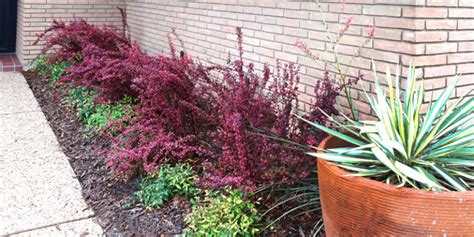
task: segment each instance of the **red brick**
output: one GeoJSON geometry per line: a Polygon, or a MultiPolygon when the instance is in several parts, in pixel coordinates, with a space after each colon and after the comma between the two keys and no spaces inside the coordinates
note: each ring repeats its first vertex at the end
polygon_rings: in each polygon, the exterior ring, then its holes
{"type": "Polygon", "coordinates": [[[426,44],[426,54],[433,54],[448,53],[457,52],[458,47],[457,43],[436,43],[432,44],[426,44]]]}
{"type": "Polygon", "coordinates": [[[282,18],[277,18],[276,23],[278,25],[293,27],[299,27],[299,21],[298,19],[282,18]]]}
{"type": "Polygon", "coordinates": [[[277,8],[292,9],[296,9],[294,10],[301,9],[301,4],[298,2],[281,2],[277,3],[277,8]]]}
{"type": "Polygon", "coordinates": [[[460,74],[460,75],[457,86],[458,85],[473,85],[474,79],[474,74],[469,75],[465,75],[471,72],[471,73],[473,72],[472,69],[474,65],[474,64],[470,65],[466,64],[461,64],[464,65],[472,67],[470,72],[469,71],[465,74],[460,73],[459,70],[459,64],[458,67],[458,74],[460,74]]]}
{"type": "Polygon", "coordinates": [[[410,29],[414,30],[419,29],[423,29],[424,27],[424,21],[422,20],[413,19],[401,18],[392,18],[382,17],[379,17],[375,18],[375,25],[378,27],[397,28],[410,29]]]}
{"type": "Polygon", "coordinates": [[[373,4],[374,2],[374,0],[346,0],[346,3],[356,3],[369,4],[373,4]]]}
{"type": "Polygon", "coordinates": [[[305,11],[299,10],[284,10],[284,17],[287,18],[293,18],[304,19],[308,19],[309,17],[309,13],[305,11]]]}
{"type": "Polygon", "coordinates": [[[414,50],[414,45],[410,43],[399,41],[394,41],[380,40],[376,39],[375,41],[374,39],[374,48],[379,49],[390,51],[394,51],[396,52],[408,54],[412,54],[414,50]]]}
{"type": "Polygon", "coordinates": [[[263,15],[276,16],[283,16],[283,9],[267,8],[263,8],[262,11],[263,15]]]}
{"type": "Polygon", "coordinates": [[[459,53],[455,54],[449,54],[448,58],[448,62],[449,64],[454,63],[474,62],[474,53],[459,53]]]}
{"type": "Polygon", "coordinates": [[[458,8],[460,9],[450,8],[449,11],[449,17],[452,18],[473,18],[474,16],[474,9],[464,9],[458,8]]]}
{"type": "MultiPolygon", "coordinates": [[[[344,13],[355,14],[361,14],[362,10],[362,6],[360,5],[345,4],[344,11],[344,13]]],[[[343,4],[337,3],[333,4],[329,4],[329,11],[332,12],[342,13],[343,7],[342,9],[343,4]]]]}
{"type": "Polygon", "coordinates": [[[423,18],[446,18],[448,15],[448,9],[446,8],[437,8],[417,7],[415,8],[411,7],[409,8],[404,8],[403,11],[403,15],[404,17],[423,18]]]}
{"type": "MultiPolygon", "coordinates": [[[[468,95],[470,93],[471,96],[472,94],[472,85],[467,85],[469,86],[460,86],[456,87],[456,97],[460,97],[468,95]]],[[[471,75],[466,75],[471,77],[473,76],[471,75]]]]}
{"type": "Polygon", "coordinates": [[[364,6],[363,9],[363,14],[366,15],[370,15],[389,16],[401,16],[401,7],[391,6],[380,6],[374,5],[372,6],[364,6]]]}
{"type": "Polygon", "coordinates": [[[474,7],[474,1],[470,0],[459,0],[459,6],[464,7],[474,7]]]}
{"type": "Polygon", "coordinates": [[[407,55],[403,55],[402,58],[403,65],[409,65],[411,61],[414,61],[417,66],[424,66],[437,65],[441,65],[446,64],[447,60],[447,55],[442,55],[424,56],[420,56],[412,57],[407,55]]]}
{"type": "Polygon", "coordinates": [[[446,7],[451,6],[457,6],[458,2],[458,0],[426,0],[426,5],[429,6],[442,6],[446,7]]]}
{"type": "Polygon", "coordinates": [[[377,4],[381,4],[406,5],[424,5],[424,0],[375,0],[376,5],[377,4]]]}
{"type": "Polygon", "coordinates": [[[450,20],[427,20],[426,23],[426,28],[430,30],[449,29],[456,29],[457,25],[457,20],[453,20],[449,19],[450,20]]]}
{"type": "Polygon", "coordinates": [[[287,35],[295,36],[305,38],[308,36],[308,31],[303,29],[296,28],[290,27],[284,27],[284,34],[287,35]]]}
{"type": "MultiPolygon", "coordinates": [[[[374,37],[378,39],[384,39],[397,40],[401,40],[402,34],[402,30],[396,29],[378,28],[375,33],[374,37]]],[[[369,28],[365,28],[364,30],[363,28],[363,35],[367,35],[368,29],[369,28]]]]}
{"type": "MultiPolygon", "coordinates": [[[[458,23],[458,29],[474,29],[474,19],[473,20],[463,19],[464,20],[459,20],[458,23]]],[[[474,18],[474,16],[472,17],[474,18]]]]}
{"type": "Polygon", "coordinates": [[[449,32],[449,41],[473,41],[474,39],[474,31],[451,31],[453,32],[449,32]]]}
{"type": "Polygon", "coordinates": [[[428,78],[433,77],[449,76],[457,74],[456,73],[456,66],[454,65],[444,65],[446,66],[429,67],[425,67],[424,70],[424,76],[428,78]]]}
{"type": "Polygon", "coordinates": [[[404,32],[403,37],[403,39],[408,41],[415,42],[435,42],[446,41],[448,38],[448,33],[446,32],[442,32],[438,31],[434,32],[421,31],[419,32],[404,32]]]}
{"type": "Polygon", "coordinates": [[[459,48],[458,50],[462,52],[469,51],[474,51],[474,42],[459,42],[459,48]]]}
{"type": "MultiPolygon", "coordinates": [[[[387,52],[375,49],[362,49],[361,52],[361,56],[368,58],[370,58],[376,60],[381,60],[387,62],[398,63],[399,59],[399,53],[387,52]]],[[[385,69],[386,68],[382,69],[385,70],[385,69]]]]}
{"type": "MultiPolygon", "coordinates": [[[[457,67],[457,73],[460,74],[474,73],[474,62],[470,62],[472,63],[462,64],[458,64],[457,67]]],[[[474,81],[469,82],[472,83],[474,83],[474,81]]]]}

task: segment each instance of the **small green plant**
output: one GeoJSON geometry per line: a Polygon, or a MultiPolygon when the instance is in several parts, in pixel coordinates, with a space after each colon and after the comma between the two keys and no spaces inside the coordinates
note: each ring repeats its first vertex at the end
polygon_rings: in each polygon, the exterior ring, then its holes
{"type": "Polygon", "coordinates": [[[156,173],[148,175],[141,180],[139,187],[139,191],[135,193],[139,202],[143,204],[148,209],[152,209],[161,207],[166,204],[166,202],[176,196],[182,196],[193,197],[199,194],[201,190],[194,184],[194,180],[198,177],[189,164],[177,164],[173,166],[167,164],[163,164],[156,173]]]}
{"type": "Polygon", "coordinates": [[[71,63],[66,61],[64,61],[51,65],[50,70],[50,76],[49,78],[52,84],[56,83],[65,73],[66,69],[72,65],[71,63]]]}
{"type": "Polygon", "coordinates": [[[244,199],[244,191],[227,189],[223,192],[207,190],[205,194],[192,209],[192,213],[187,216],[186,219],[189,223],[187,236],[253,236],[259,234],[259,228],[257,227],[260,217],[256,208],[253,203],[249,200],[244,199]]]}
{"type": "Polygon", "coordinates": [[[55,84],[61,77],[61,76],[65,75],[65,72],[68,67],[72,66],[72,63],[65,61],[54,63],[50,62],[48,57],[43,55],[39,55],[32,64],[32,70],[38,74],[42,75],[48,78],[49,81],[53,84],[55,84]]]}
{"type": "Polygon", "coordinates": [[[121,120],[124,116],[132,114],[132,110],[126,99],[117,103],[111,104],[113,103],[101,104],[96,104],[94,113],[91,114],[86,120],[86,128],[90,130],[100,130],[110,123],[110,121],[115,120],[121,120]]]}
{"type": "Polygon", "coordinates": [[[52,65],[48,63],[49,60],[47,56],[41,55],[40,54],[33,62],[31,68],[33,71],[39,74],[43,75],[48,71],[50,70],[51,66],[52,65]]]}
{"type": "Polygon", "coordinates": [[[471,169],[474,165],[474,127],[472,123],[474,116],[474,97],[469,98],[463,96],[449,103],[450,98],[455,90],[458,78],[454,78],[436,101],[430,100],[425,114],[421,111],[425,98],[423,82],[417,83],[414,66],[410,66],[405,88],[402,94],[400,87],[400,78],[398,71],[394,81],[388,69],[385,77],[388,84],[388,94],[384,91],[374,70],[376,80],[375,84],[376,96],[365,95],[377,117],[377,121],[354,121],[348,118],[349,124],[345,125],[331,120],[352,137],[310,121],[306,122],[320,129],[353,145],[352,147],[344,147],[329,149],[320,153],[310,153],[310,155],[331,161],[340,167],[351,172],[355,176],[363,176],[400,187],[404,186],[416,189],[456,191],[467,191],[473,188],[474,174],[471,169]]]}
{"type": "Polygon", "coordinates": [[[136,102],[131,97],[127,97],[116,103],[111,103],[99,104],[95,103],[95,98],[98,94],[95,90],[84,87],[77,87],[70,90],[69,91],[66,97],[68,103],[76,109],[76,116],[86,124],[86,128],[91,131],[96,130],[96,131],[100,130],[110,123],[110,121],[121,119],[127,115],[131,115],[133,111],[130,105],[136,102]]]}
{"type": "Polygon", "coordinates": [[[84,87],[77,87],[70,90],[69,91],[66,97],[67,102],[76,109],[76,116],[82,121],[86,121],[91,115],[95,113],[95,104],[94,99],[97,94],[97,92],[91,89],[84,87]]]}

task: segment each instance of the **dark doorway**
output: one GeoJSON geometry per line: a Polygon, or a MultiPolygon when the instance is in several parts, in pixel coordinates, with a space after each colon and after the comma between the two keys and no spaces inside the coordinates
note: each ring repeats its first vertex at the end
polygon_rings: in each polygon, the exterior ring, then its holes
{"type": "Polygon", "coordinates": [[[17,0],[0,0],[0,53],[15,52],[16,34],[16,28],[17,6],[17,0]]]}

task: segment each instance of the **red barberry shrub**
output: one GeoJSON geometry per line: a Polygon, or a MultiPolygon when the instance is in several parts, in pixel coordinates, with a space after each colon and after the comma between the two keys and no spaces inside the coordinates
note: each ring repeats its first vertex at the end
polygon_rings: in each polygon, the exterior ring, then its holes
{"type": "Polygon", "coordinates": [[[275,182],[297,180],[307,176],[309,158],[289,143],[282,142],[267,135],[282,137],[290,140],[295,139],[298,135],[293,114],[297,101],[298,82],[297,69],[291,64],[283,68],[281,73],[271,74],[269,68],[265,66],[262,73],[256,72],[252,63],[245,65],[242,56],[242,32],[238,27],[237,32],[240,55],[238,59],[219,69],[223,76],[212,83],[214,96],[213,102],[218,118],[218,129],[210,134],[211,142],[216,153],[215,159],[209,159],[205,166],[207,172],[201,181],[204,186],[213,187],[227,185],[232,185],[248,191],[263,185],[275,182]]]}
{"type": "MultiPolygon", "coordinates": [[[[284,181],[296,181],[307,176],[315,161],[306,157],[299,147],[283,140],[296,142],[321,139],[320,135],[299,124],[294,114],[298,107],[298,68],[291,64],[282,66],[278,63],[276,72],[272,74],[266,65],[261,73],[256,70],[253,64],[245,64],[242,55],[242,31],[237,29],[240,56],[234,61],[229,60],[227,65],[206,67],[195,62],[182,51],[178,57],[176,50],[170,39],[171,55],[150,56],[143,52],[138,45],[132,44],[127,34],[121,34],[113,27],[99,27],[90,25],[82,19],[68,23],[54,22],[53,27],[40,37],[46,41],[44,52],[49,52],[53,60],[76,60],[60,82],[96,89],[99,102],[117,101],[127,96],[138,100],[133,118],[125,118],[128,122],[117,121],[108,126],[113,126],[112,145],[106,156],[108,164],[117,173],[130,174],[137,171],[154,172],[161,163],[193,162],[205,172],[199,183],[207,187],[230,185],[249,191],[263,185],[284,181]]],[[[325,80],[316,85],[317,100],[307,118],[324,124],[326,116],[317,111],[322,108],[328,114],[336,114],[335,101],[339,89],[325,80]]]]}
{"type": "Polygon", "coordinates": [[[73,64],[68,69],[66,75],[60,82],[67,82],[79,86],[83,86],[93,88],[99,92],[98,99],[104,101],[117,101],[121,99],[126,95],[132,97],[136,96],[131,89],[131,80],[137,75],[143,60],[148,58],[142,57],[142,53],[137,45],[132,44],[130,38],[126,32],[128,25],[126,19],[126,13],[124,9],[119,8],[122,16],[123,32],[120,32],[116,27],[107,25],[101,26],[92,25],[88,23],[83,19],[77,19],[66,23],[59,20],[54,20],[51,27],[37,37],[36,45],[39,41],[44,41],[45,45],[42,51],[43,54],[47,54],[50,63],[69,61],[73,64]]]}
{"type": "Polygon", "coordinates": [[[152,58],[144,54],[140,49],[138,45],[134,44],[133,47],[117,51],[103,49],[92,44],[85,47],[82,51],[82,61],[76,64],[68,69],[68,75],[62,78],[61,82],[69,82],[75,85],[83,86],[95,89],[99,93],[97,98],[98,102],[119,101],[125,96],[136,98],[138,94],[132,88],[132,80],[141,75],[147,73],[144,65],[149,65],[153,62],[152,58]]]}
{"type": "Polygon", "coordinates": [[[77,19],[66,23],[60,20],[53,20],[52,26],[43,33],[38,35],[38,39],[34,42],[35,46],[39,41],[44,41],[45,43],[42,53],[44,54],[48,53],[51,62],[66,61],[75,62],[80,59],[82,50],[88,46],[93,45],[101,49],[108,51],[118,51],[132,47],[131,45],[130,39],[119,33],[114,26],[101,26],[101,27],[89,24],[83,19],[77,19]]]}
{"type": "MultiPolygon", "coordinates": [[[[132,87],[136,92],[140,101],[139,116],[132,121],[133,125],[124,129],[119,136],[114,137],[112,150],[108,155],[108,164],[115,170],[122,173],[132,173],[143,168],[146,172],[154,172],[159,164],[166,162],[170,163],[177,162],[196,162],[200,158],[213,155],[208,146],[204,142],[208,132],[214,129],[211,105],[206,99],[206,86],[197,86],[202,76],[207,76],[204,70],[193,63],[188,56],[178,57],[157,56],[149,59],[148,64],[142,64],[144,72],[134,78],[132,87]]],[[[141,57],[150,57],[145,54],[141,57]]]]}
{"type": "MultiPolygon", "coordinates": [[[[302,117],[315,123],[326,125],[328,121],[327,116],[334,116],[339,115],[339,111],[336,107],[337,101],[336,101],[342,89],[342,86],[340,86],[331,81],[329,75],[329,71],[325,70],[324,73],[324,78],[321,80],[317,80],[314,88],[314,92],[315,96],[313,101],[310,105],[309,112],[302,117]]],[[[318,144],[327,134],[320,130],[314,128],[314,127],[303,121],[298,122],[298,128],[300,131],[302,140],[298,141],[299,142],[313,146],[317,146],[318,144]]]]}

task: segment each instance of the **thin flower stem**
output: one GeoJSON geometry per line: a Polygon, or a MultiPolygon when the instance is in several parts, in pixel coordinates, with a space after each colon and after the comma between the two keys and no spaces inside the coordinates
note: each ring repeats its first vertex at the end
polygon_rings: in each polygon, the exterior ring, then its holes
{"type": "Polygon", "coordinates": [[[326,16],[322,9],[322,5],[319,0],[313,0],[317,5],[317,7],[321,16],[322,22],[326,32],[326,38],[328,39],[335,57],[335,62],[336,66],[335,67],[342,80],[342,85],[344,90],[345,96],[348,102],[353,118],[357,119],[357,113],[354,107],[354,106],[350,92],[351,92],[350,88],[348,87],[347,78],[347,77],[343,71],[342,71],[338,53],[337,49],[337,45],[339,41],[340,37],[339,36],[336,42],[334,42],[331,36],[331,34],[329,30],[329,26],[326,19],[326,16]]]}

